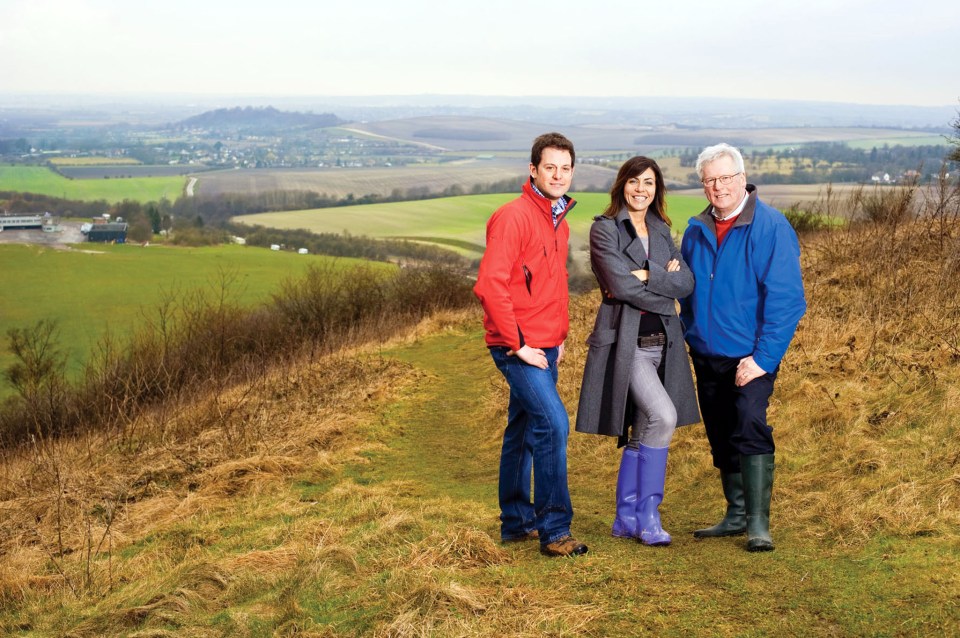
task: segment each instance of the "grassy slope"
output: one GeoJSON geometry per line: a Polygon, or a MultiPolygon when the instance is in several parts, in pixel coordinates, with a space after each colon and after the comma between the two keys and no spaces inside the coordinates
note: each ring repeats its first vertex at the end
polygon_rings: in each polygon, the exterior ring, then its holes
{"type": "MultiPolygon", "coordinates": [[[[70,357],[72,369],[79,369],[88,352],[107,331],[121,337],[127,335],[147,317],[154,318],[155,309],[167,298],[199,290],[218,295],[221,282],[225,283],[231,299],[245,305],[267,300],[282,279],[296,277],[310,264],[334,259],[328,257],[271,251],[261,248],[234,246],[183,248],[155,245],[144,248],[134,244],[85,246],[80,250],[57,250],[44,247],[0,244],[0,258],[4,279],[0,292],[0,334],[5,342],[7,329],[27,327],[42,319],[53,319],[59,322],[61,344],[70,357]]],[[[0,370],[5,369],[12,360],[5,347],[0,354],[0,370]]],[[[349,259],[337,259],[342,264],[358,263],[349,259]]],[[[0,388],[1,397],[7,388],[0,388]]]]}
{"type": "MultiPolygon", "coordinates": [[[[781,517],[773,519],[780,550],[760,557],[742,551],[742,538],[698,543],[688,532],[719,517],[721,497],[709,463],[708,445],[699,426],[679,431],[674,447],[685,466],[672,474],[663,515],[676,540],[671,547],[660,551],[608,536],[618,454],[612,441],[572,434],[570,457],[571,490],[577,513],[573,531],[592,546],[590,556],[574,561],[543,561],[536,552],[536,545],[509,548],[506,564],[466,579],[474,587],[529,589],[556,599],[550,602],[583,606],[588,628],[600,635],[629,635],[641,629],[657,634],[690,635],[710,626],[712,635],[835,633],[883,633],[897,625],[894,633],[915,631],[927,624],[943,626],[950,608],[949,596],[936,585],[938,577],[952,579],[931,555],[940,555],[944,565],[957,565],[960,554],[943,538],[908,540],[877,536],[858,548],[846,549],[827,543],[781,517]]],[[[491,516],[472,522],[497,539],[495,488],[501,410],[478,425],[458,417],[482,411],[483,399],[469,395],[475,378],[501,383],[475,333],[434,338],[400,353],[400,358],[430,371],[433,380],[398,418],[410,435],[396,441],[393,453],[374,463],[383,479],[418,479],[424,499],[438,491],[458,502],[482,502],[491,516]]],[[[575,629],[578,620],[574,614],[555,628],[575,629]]],[[[575,364],[565,369],[568,385],[581,368],[575,364]]],[[[789,465],[781,468],[781,481],[791,482],[789,465]]]]}
{"type": "Polygon", "coordinates": [[[143,202],[150,201],[158,201],[164,198],[174,202],[182,193],[187,180],[184,176],[112,179],[70,180],[44,167],[0,165],[0,190],[35,193],[75,200],[88,201],[103,199],[111,203],[131,199],[143,202]]]}
{"type": "MultiPolygon", "coordinates": [[[[150,420],[130,425],[129,438],[107,433],[54,443],[42,441],[22,454],[0,453],[0,633],[37,636],[502,635],[951,635],[960,621],[960,473],[960,376],[954,264],[929,258],[932,240],[924,230],[866,229],[803,245],[809,310],[781,369],[770,417],[777,429],[778,461],[772,526],[778,549],[771,554],[747,555],[741,538],[694,541],[688,532],[715,521],[722,511],[720,488],[700,425],[682,429],[672,444],[663,522],[676,541],[668,548],[647,548],[609,536],[617,460],[613,441],[573,433],[568,456],[577,535],[590,544],[591,554],[574,560],[546,560],[530,545],[501,547],[497,542],[496,469],[507,391],[483,347],[477,311],[424,325],[407,340],[326,361],[305,361],[249,388],[239,388],[188,406],[167,406],[150,420]],[[944,317],[930,330],[923,317],[944,317]]],[[[586,336],[596,311],[596,294],[573,299],[568,355],[559,386],[569,411],[575,411],[586,336]]]]}
{"type": "MultiPolygon", "coordinates": [[[[294,369],[273,380],[262,397],[237,394],[216,399],[225,422],[197,440],[144,449],[124,479],[121,463],[102,461],[90,497],[104,508],[117,493],[125,499],[124,511],[109,535],[115,545],[84,568],[83,526],[67,524],[66,544],[79,550],[59,560],[60,568],[81,592],[73,597],[40,547],[56,548],[56,532],[33,523],[33,513],[51,512],[53,486],[0,504],[9,521],[9,542],[18,548],[0,569],[0,627],[20,635],[350,636],[355,635],[755,635],[931,635],[949,633],[960,619],[955,593],[960,583],[956,528],[941,524],[957,517],[942,511],[924,533],[887,526],[860,534],[845,534],[814,500],[823,492],[836,501],[874,498],[833,451],[829,434],[822,445],[807,436],[813,414],[800,421],[781,400],[802,411],[803,376],[795,361],[782,374],[772,416],[783,428],[772,524],[778,550],[758,556],[744,552],[742,538],[694,541],[688,532],[719,517],[722,499],[700,426],[680,430],[673,445],[663,517],[676,542],[668,548],[649,548],[609,536],[617,457],[613,441],[573,433],[569,457],[575,533],[591,545],[589,555],[568,561],[541,558],[534,544],[501,547],[497,542],[496,468],[506,400],[505,388],[483,346],[475,312],[467,319],[425,326],[411,340],[376,354],[294,369]],[[828,455],[829,481],[805,460],[811,452],[828,455]],[[253,441],[246,450],[230,450],[230,435],[253,441]]],[[[596,303],[589,295],[575,302],[570,358],[561,375],[561,392],[573,412],[585,334],[596,303]]],[[[60,480],[68,487],[81,485],[85,454],[60,480]]],[[[93,540],[100,539],[104,523],[94,517],[93,540]]],[[[203,413],[183,414],[183,423],[194,423],[203,413]]]]}

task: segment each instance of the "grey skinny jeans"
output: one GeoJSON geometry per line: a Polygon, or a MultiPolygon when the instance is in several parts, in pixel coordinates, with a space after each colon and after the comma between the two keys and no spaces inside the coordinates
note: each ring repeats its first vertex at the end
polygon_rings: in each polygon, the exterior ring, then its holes
{"type": "Polygon", "coordinates": [[[629,386],[629,394],[635,408],[634,419],[627,447],[638,450],[640,443],[647,447],[668,447],[676,428],[677,416],[675,406],[664,388],[657,371],[662,357],[663,349],[660,345],[636,349],[629,386]]]}

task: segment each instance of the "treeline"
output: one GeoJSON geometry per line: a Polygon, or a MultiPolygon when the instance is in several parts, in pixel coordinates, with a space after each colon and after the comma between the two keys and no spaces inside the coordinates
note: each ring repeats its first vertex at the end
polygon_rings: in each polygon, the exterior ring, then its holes
{"type": "Polygon", "coordinates": [[[7,155],[22,155],[30,152],[31,145],[25,137],[12,139],[8,138],[0,138],[0,156],[7,155]]]}
{"type": "Polygon", "coordinates": [[[0,210],[17,214],[49,212],[62,217],[90,217],[99,216],[108,210],[110,206],[106,200],[84,201],[64,199],[40,194],[9,191],[0,191],[0,210]]]}
{"type": "Polygon", "coordinates": [[[205,196],[179,197],[175,202],[165,201],[142,203],[130,200],[110,205],[106,200],[87,201],[73,200],[29,193],[0,191],[0,208],[12,212],[47,212],[64,217],[98,217],[105,213],[122,217],[132,225],[143,212],[148,214],[153,232],[158,233],[179,223],[194,227],[226,225],[233,216],[259,213],[339,207],[369,204],[420,200],[468,195],[520,192],[522,178],[508,178],[494,182],[478,183],[467,189],[457,183],[435,192],[425,186],[415,186],[404,189],[395,188],[388,194],[373,193],[357,196],[352,193],[339,197],[307,190],[277,190],[254,193],[225,193],[205,196]]]}
{"type": "Polygon", "coordinates": [[[346,122],[334,114],[325,112],[321,114],[281,111],[273,107],[248,107],[223,108],[205,112],[183,120],[179,123],[179,127],[195,127],[229,129],[249,129],[271,131],[295,128],[323,128],[337,126],[346,122]]]}
{"type": "MultiPolygon", "coordinates": [[[[751,181],[766,184],[802,184],[836,182],[868,182],[876,174],[888,174],[892,179],[912,171],[926,170],[934,174],[950,151],[948,145],[928,145],[910,146],[885,144],[867,149],[854,148],[843,142],[814,142],[783,150],[768,149],[745,152],[743,157],[747,163],[756,166],[772,161],[790,170],[779,171],[750,171],[751,181]]],[[[680,156],[680,166],[694,168],[699,150],[686,150],[680,156]]],[[[697,183],[696,174],[690,174],[691,183],[697,183]]]]}
{"type": "Polygon", "coordinates": [[[455,267],[468,267],[467,260],[458,254],[435,245],[404,240],[376,239],[363,236],[353,236],[346,232],[342,234],[328,233],[314,233],[303,229],[285,230],[256,226],[230,224],[227,228],[231,233],[244,237],[246,244],[262,247],[277,245],[293,248],[306,248],[312,253],[332,256],[360,258],[375,261],[400,261],[404,263],[429,263],[455,267]]]}

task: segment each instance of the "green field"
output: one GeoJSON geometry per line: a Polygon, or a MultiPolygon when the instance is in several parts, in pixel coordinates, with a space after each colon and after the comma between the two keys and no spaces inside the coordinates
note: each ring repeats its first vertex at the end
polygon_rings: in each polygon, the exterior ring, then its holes
{"type": "MultiPolygon", "coordinates": [[[[485,245],[485,224],[492,212],[499,206],[513,198],[516,194],[490,194],[394,203],[248,215],[235,218],[237,222],[286,229],[306,229],[319,233],[341,233],[345,231],[351,234],[373,237],[401,237],[435,241],[449,245],[444,240],[453,240],[479,246],[485,245]]],[[[574,193],[574,198],[579,202],[567,218],[571,228],[571,248],[577,251],[585,247],[593,217],[601,213],[610,197],[604,193],[574,193]]],[[[679,196],[668,196],[668,210],[677,231],[684,229],[688,217],[699,213],[706,204],[705,198],[698,196],[679,196]]],[[[479,253],[460,246],[458,250],[463,254],[474,257],[479,253]]]]}
{"type": "MultiPolygon", "coordinates": [[[[34,246],[0,244],[0,262],[5,282],[0,289],[0,337],[3,341],[0,356],[0,370],[5,370],[13,360],[6,349],[8,329],[28,327],[42,319],[58,320],[61,347],[69,356],[70,372],[78,372],[91,349],[106,333],[122,337],[129,334],[147,316],[155,319],[155,311],[165,297],[203,289],[218,294],[221,280],[228,282],[227,290],[232,299],[242,304],[253,304],[268,298],[282,280],[300,275],[310,264],[333,261],[342,266],[364,263],[357,260],[280,252],[260,248],[236,246],[181,248],[159,246],[141,247],[133,245],[98,245],[95,252],[76,250],[56,250],[34,246]]],[[[0,385],[0,396],[6,396],[8,388],[0,385]]]]}
{"type": "Polygon", "coordinates": [[[83,180],[66,178],[45,167],[0,165],[0,191],[28,192],[69,199],[85,201],[104,200],[113,203],[128,199],[143,202],[160,200],[164,198],[172,201],[181,196],[187,179],[181,176],[83,180]]]}

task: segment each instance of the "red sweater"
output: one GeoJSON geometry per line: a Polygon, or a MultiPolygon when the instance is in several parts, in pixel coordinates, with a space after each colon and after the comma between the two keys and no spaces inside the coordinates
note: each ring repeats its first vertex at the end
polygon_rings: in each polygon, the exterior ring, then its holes
{"type": "Polygon", "coordinates": [[[559,346],[565,340],[568,330],[568,277],[566,265],[568,251],[569,229],[565,216],[576,203],[570,199],[557,227],[553,226],[550,201],[534,193],[529,181],[524,184],[521,196],[496,210],[487,223],[485,252],[481,261],[474,291],[484,310],[485,339],[488,346],[506,346],[515,351],[524,345],[543,348],[559,346]]]}
{"type": "Polygon", "coordinates": [[[717,236],[717,245],[720,246],[727,233],[740,216],[738,215],[722,221],[718,219],[714,218],[717,236]]]}

